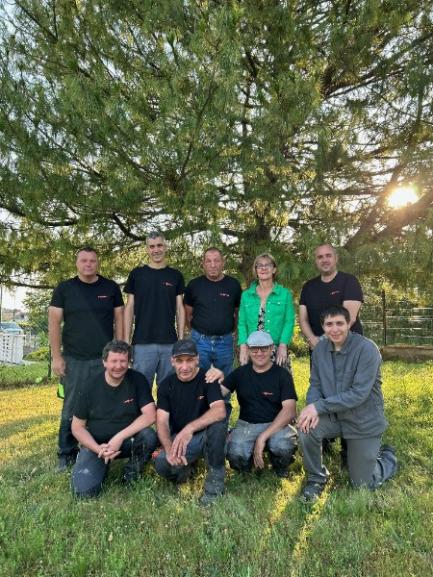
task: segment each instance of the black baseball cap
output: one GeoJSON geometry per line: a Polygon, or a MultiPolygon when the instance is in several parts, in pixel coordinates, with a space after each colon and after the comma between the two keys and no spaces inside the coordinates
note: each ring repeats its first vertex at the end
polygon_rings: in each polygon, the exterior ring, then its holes
{"type": "Polygon", "coordinates": [[[193,356],[197,356],[198,352],[195,344],[193,340],[189,339],[181,339],[176,342],[173,346],[172,352],[172,356],[175,357],[183,355],[193,356]]]}

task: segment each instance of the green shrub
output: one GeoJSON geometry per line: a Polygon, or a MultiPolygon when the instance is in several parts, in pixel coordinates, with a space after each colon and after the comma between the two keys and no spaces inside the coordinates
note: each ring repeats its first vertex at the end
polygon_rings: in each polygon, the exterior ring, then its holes
{"type": "Polygon", "coordinates": [[[28,354],[25,358],[26,360],[39,361],[48,361],[50,353],[49,348],[48,346],[41,346],[40,348],[28,354]]]}

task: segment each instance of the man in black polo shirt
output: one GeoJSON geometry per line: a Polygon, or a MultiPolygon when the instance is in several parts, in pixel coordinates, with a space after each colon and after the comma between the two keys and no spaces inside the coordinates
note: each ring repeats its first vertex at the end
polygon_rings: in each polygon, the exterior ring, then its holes
{"type": "Polygon", "coordinates": [[[101,354],[106,343],[113,339],[113,325],[115,325],[114,334],[116,338],[123,338],[123,302],[120,290],[116,283],[98,274],[98,255],[92,247],[84,247],[77,252],[76,266],[78,275],[59,284],[54,290],[48,312],[49,328],[49,337],[52,355],[52,367],[55,374],[59,376],[64,392],[64,400],[60,424],[58,442],[58,471],[63,471],[74,462],[78,451],[78,444],[71,432],[71,424],[77,386],[102,370],[101,354]]]}
{"type": "Polygon", "coordinates": [[[276,474],[281,477],[288,477],[288,467],[292,461],[297,447],[297,431],[291,424],[296,416],[296,394],[291,373],[271,361],[274,345],[270,334],[262,331],[255,331],[248,336],[247,344],[251,362],[236,369],[224,379],[221,371],[212,368],[206,375],[207,380],[220,382],[224,394],[236,391],[240,409],[240,416],[228,439],[227,456],[232,468],[242,471],[249,471],[253,463],[257,469],[263,469],[264,465],[263,453],[268,450],[271,463],[276,474]]]}
{"type": "Polygon", "coordinates": [[[155,459],[155,468],[160,475],[177,483],[185,482],[191,471],[191,465],[201,457],[206,455],[208,471],[201,503],[206,506],[211,503],[224,492],[225,462],[225,444],[227,431],[226,410],[218,382],[206,383],[204,370],[199,368],[199,362],[197,348],[192,340],[180,340],[173,346],[172,361],[175,372],[164,380],[158,388],[157,433],[163,449],[155,459]]]}
{"type": "Polygon", "coordinates": [[[350,325],[350,331],[362,334],[362,327],[358,314],[363,301],[362,289],[358,280],[354,275],[337,270],[338,256],[334,247],[330,244],[319,245],[315,250],[315,263],[320,275],[306,282],[302,289],[300,298],[299,319],[301,330],[309,344],[310,350],[313,350],[323,333],[323,329],[320,318],[323,311],[334,305],[342,305],[349,311],[351,320],[350,325]]]}
{"type": "Polygon", "coordinates": [[[146,243],[149,264],[133,269],[129,275],[123,291],[129,295],[125,309],[125,325],[124,340],[130,342],[132,325],[135,316],[135,326],[132,340],[133,348],[133,368],[143,374],[152,386],[156,374],[158,384],[172,372],[171,359],[171,352],[173,344],[177,339],[183,337],[185,320],[185,313],[183,305],[184,280],[182,274],[177,270],[168,266],[166,262],[166,241],[161,232],[157,231],[149,233],[146,243]]]}
{"type": "Polygon", "coordinates": [[[128,458],[122,478],[122,482],[132,482],[138,480],[157,443],[156,433],[150,427],[155,423],[156,411],[149,384],[141,373],[128,368],[130,357],[130,347],[126,342],[113,340],[104,347],[102,358],[105,371],[82,385],[79,390],[74,410],[72,425],[72,431],[81,446],[72,474],[72,490],[77,497],[92,497],[99,494],[110,463],[117,458],[128,458]]]}
{"type": "Polygon", "coordinates": [[[223,274],[224,258],[219,248],[211,247],[204,252],[202,264],[205,274],[190,281],[185,290],[184,300],[187,324],[191,327],[191,336],[197,345],[201,368],[208,370],[211,365],[222,370],[226,376],[232,371],[234,349],[233,334],[236,327],[237,313],[240,304],[241,286],[235,278],[223,274]]]}

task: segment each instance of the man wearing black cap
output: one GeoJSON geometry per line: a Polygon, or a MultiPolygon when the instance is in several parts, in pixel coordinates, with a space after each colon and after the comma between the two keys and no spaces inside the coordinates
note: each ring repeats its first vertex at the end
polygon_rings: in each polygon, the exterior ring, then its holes
{"type": "Polygon", "coordinates": [[[271,463],[276,474],[281,477],[287,477],[287,471],[297,447],[297,431],[291,424],[296,416],[296,402],[297,398],[291,374],[280,366],[273,363],[271,359],[274,346],[271,335],[262,331],[255,331],[246,339],[251,362],[238,368],[225,378],[221,370],[211,369],[207,374],[207,379],[220,382],[224,394],[236,391],[240,409],[240,417],[229,437],[227,451],[227,457],[232,468],[242,471],[248,471],[253,464],[258,469],[264,469],[263,451],[268,451],[271,463]]]}
{"type": "Polygon", "coordinates": [[[199,359],[196,344],[192,340],[184,339],[176,342],[173,347],[171,362],[175,372],[160,383],[158,390],[157,417],[157,433],[163,449],[155,459],[155,467],[158,474],[179,484],[187,480],[191,471],[192,464],[204,455],[208,464],[208,471],[201,503],[205,505],[211,504],[224,490],[225,464],[225,445],[227,430],[226,411],[220,388],[217,382],[207,384],[204,370],[199,368],[199,359]]]}

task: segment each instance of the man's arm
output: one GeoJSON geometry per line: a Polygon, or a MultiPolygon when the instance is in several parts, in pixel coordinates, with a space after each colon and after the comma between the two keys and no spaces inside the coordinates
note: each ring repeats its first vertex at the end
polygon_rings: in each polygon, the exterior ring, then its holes
{"type": "Polygon", "coordinates": [[[154,424],[156,419],[156,409],[155,405],[152,401],[141,408],[141,414],[129,425],[120,431],[109,440],[107,444],[110,449],[114,452],[119,451],[123,442],[145,428],[154,424]]]}
{"type": "Polygon", "coordinates": [[[124,306],[114,307],[114,320],[115,326],[114,335],[117,340],[123,340],[124,336],[124,306]]]}
{"type": "Polygon", "coordinates": [[[299,323],[301,330],[303,334],[307,340],[310,347],[312,350],[316,346],[319,341],[319,337],[315,336],[310,326],[307,308],[306,306],[301,304],[299,307],[299,323]]]}
{"type": "Polygon", "coordinates": [[[124,331],[123,336],[123,340],[130,344],[131,338],[131,333],[134,315],[134,296],[132,293],[128,293],[127,302],[124,308],[124,316],[123,327],[124,331]]]}
{"type": "Polygon", "coordinates": [[[53,364],[53,372],[60,377],[65,375],[65,362],[61,352],[61,324],[63,320],[63,308],[49,306],[48,311],[48,320],[49,340],[51,349],[53,364]]]}
{"type": "Polygon", "coordinates": [[[189,305],[185,304],[184,303],[185,313],[185,318],[186,326],[190,331],[191,329],[191,323],[193,315],[193,307],[189,305]]]}
{"type": "Polygon", "coordinates": [[[183,340],[185,329],[185,309],[183,303],[183,296],[180,294],[176,296],[176,319],[178,338],[183,340]]]}
{"type": "Polygon", "coordinates": [[[156,420],[157,424],[157,432],[159,440],[166,454],[166,458],[169,464],[173,466],[178,466],[187,464],[185,457],[179,458],[173,455],[172,448],[172,443],[169,425],[169,412],[159,408],[158,407],[156,420]]]}
{"type": "Polygon", "coordinates": [[[218,400],[211,403],[208,410],[198,418],[188,424],[177,434],[173,442],[171,450],[172,454],[179,459],[185,458],[186,450],[189,443],[193,436],[193,434],[204,429],[215,422],[222,421],[226,416],[225,404],[223,400],[218,400]]]}
{"type": "Polygon", "coordinates": [[[87,420],[81,419],[73,415],[71,429],[73,435],[77,440],[83,447],[87,448],[100,456],[100,454],[103,449],[103,445],[98,444],[86,427],[87,420]]]}
{"type": "Polygon", "coordinates": [[[263,454],[266,442],[273,435],[292,422],[296,416],[296,401],[292,399],[283,400],[281,409],[267,429],[258,436],[255,443],[253,456],[254,460],[254,464],[256,468],[262,469],[264,466],[263,454]]]}
{"type": "Polygon", "coordinates": [[[360,301],[352,300],[346,300],[341,304],[349,311],[350,315],[350,326],[351,328],[356,321],[357,317],[362,304],[360,301]]]}

